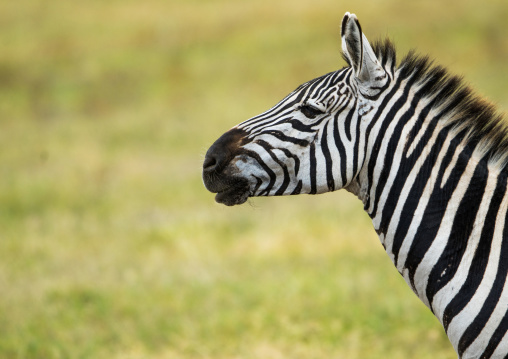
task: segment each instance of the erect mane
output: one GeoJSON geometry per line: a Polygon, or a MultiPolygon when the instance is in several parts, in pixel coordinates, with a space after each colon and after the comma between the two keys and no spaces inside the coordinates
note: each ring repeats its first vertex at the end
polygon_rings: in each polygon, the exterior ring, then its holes
{"type": "Polygon", "coordinates": [[[446,123],[461,141],[465,141],[466,146],[480,155],[480,160],[488,161],[501,170],[506,171],[508,166],[508,127],[503,118],[494,105],[475,93],[470,87],[466,85],[461,77],[450,74],[444,67],[435,64],[426,56],[422,56],[410,51],[397,66],[395,46],[389,39],[373,43],[373,50],[384,68],[393,77],[411,78],[421,96],[430,99],[433,108],[438,110],[446,119],[446,123]]]}

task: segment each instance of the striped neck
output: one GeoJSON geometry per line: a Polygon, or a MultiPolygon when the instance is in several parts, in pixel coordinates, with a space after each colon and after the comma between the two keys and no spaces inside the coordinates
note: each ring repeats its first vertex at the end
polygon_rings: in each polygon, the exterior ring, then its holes
{"type": "MultiPolygon", "coordinates": [[[[373,107],[377,109],[366,122],[371,123],[366,133],[365,162],[358,176],[348,189],[362,200],[384,247],[398,270],[417,295],[434,313],[443,325],[454,346],[459,353],[474,349],[473,343],[478,333],[472,329],[476,321],[483,324],[497,309],[501,318],[508,305],[508,298],[496,306],[491,304],[501,296],[507,275],[506,268],[498,266],[499,258],[508,258],[508,245],[502,246],[508,203],[507,178],[504,165],[506,161],[503,156],[496,155],[495,141],[490,133],[483,133],[484,138],[465,126],[457,126],[457,116],[461,111],[445,111],[443,104],[436,105],[436,97],[421,94],[422,84],[413,77],[403,77],[398,72],[389,88],[373,107]]],[[[472,123],[477,119],[462,116],[460,121],[472,123]]]]}

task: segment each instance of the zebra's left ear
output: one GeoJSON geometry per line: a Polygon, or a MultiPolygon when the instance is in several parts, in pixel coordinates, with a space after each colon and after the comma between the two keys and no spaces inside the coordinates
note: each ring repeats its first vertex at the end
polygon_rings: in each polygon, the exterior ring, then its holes
{"type": "Polygon", "coordinates": [[[342,45],[342,49],[345,56],[354,70],[356,77],[360,83],[366,87],[379,87],[379,81],[386,82],[387,75],[377,58],[372,48],[364,34],[362,32],[360,24],[355,14],[351,14],[347,11],[342,21],[341,31],[342,45]]]}

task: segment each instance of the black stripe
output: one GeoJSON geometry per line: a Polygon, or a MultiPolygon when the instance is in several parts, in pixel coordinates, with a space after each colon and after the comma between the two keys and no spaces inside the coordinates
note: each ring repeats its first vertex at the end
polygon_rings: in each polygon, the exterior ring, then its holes
{"type": "MultiPolygon", "coordinates": [[[[322,117],[321,119],[314,121],[310,124],[309,125],[305,124],[291,116],[289,116],[285,118],[273,123],[271,123],[267,126],[261,129],[268,128],[272,128],[279,125],[286,124],[290,124],[293,128],[299,132],[312,133],[313,133],[317,130],[313,129],[326,119],[326,117],[322,117]]],[[[263,132],[258,133],[262,134],[263,132]]]]}
{"type": "Polygon", "coordinates": [[[285,156],[294,160],[294,167],[295,177],[297,176],[299,171],[300,165],[300,160],[298,156],[291,153],[288,149],[284,148],[277,148],[285,154],[285,156]]]}
{"type": "Polygon", "coordinates": [[[339,134],[339,115],[342,113],[338,111],[335,115],[333,123],[334,126],[333,131],[334,142],[337,149],[339,153],[340,165],[341,183],[340,188],[346,183],[347,177],[347,172],[346,170],[347,166],[347,162],[345,149],[339,134]]]}
{"type": "Polygon", "coordinates": [[[301,193],[302,186],[302,182],[303,181],[299,180],[297,185],[293,191],[292,191],[291,195],[296,195],[301,193]]]}
{"type": "Polygon", "coordinates": [[[316,169],[317,168],[316,163],[315,144],[313,141],[310,146],[310,171],[309,176],[310,174],[311,189],[310,194],[317,194],[316,177],[317,176],[316,169]]]}
{"type": "Polygon", "coordinates": [[[351,88],[355,87],[352,84],[351,79],[353,76],[354,71],[351,67],[351,71],[349,71],[345,72],[344,82],[349,85],[350,89],[351,88]]]}
{"type": "MultiPolygon", "coordinates": [[[[291,125],[291,127],[299,132],[312,133],[316,131],[312,128],[312,125],[307,125],[297,120],[293,116],[293,112],[289,113],[284,117],[274,122],[266,123],[266,126],[261,126],[255,129],[255,131],[261,131],[267,128],[272,128],[280,125],[287,124],[291,125]]],[[[254,129],[251,129],[251,136],[258,134],[254,132],[254,129]]]]}
{"type": "Polygon", "coordinates": [[[463,256],[466,249],[483,196],[487,182],[488,172],[486,166],[480,164],[476,166],[474,173],[456,211],[450,235],[447,243],[437,262],[430,273],[426,290],[426,294],[431,308],[434,295],[452,279],[456,273],[463,256]]]}
{"type": "Polygon", "coordinates": [[[273,128],[279,125],[286,124],[290,124],[293,128],[299,132],[312,133],[316,131],[314,128],[320,125],[328,117],[321,117],[320,119],[313,121],[310,125],[305,124],[291,116],[293,114],[288,113],[286,117],[279,120],[275,122],[265,123],[260,127],[255,129],[251,129],[249,136],[252,137],[258,136],[269,132],[274,131],[281,133],[283,132],[278,130],[273,130],[273,128]]]}
{"type": "Polygon", "coordinates": [[[252,195],[256,195],[255,194],[261,185],[262,184],[262,180],[258,177],[253,175],[253,176],[256,180],[256,185],[252,192],[252,195]]]}
{"type": "Polygon", "coordinates": [[[289,136],[285,135],[282,131],[276,130],[265,130],[267,131],[260,132],[259,135],[266,134],[266,135],[270,135],[280,140],[285,142],[289,142],[300,146],[305,147],[309,145],[309,141],[289,136]]]}
{"type": "Polygon", "coordinates": [[[327,183],[329,191],[334,191],[335,187],[333,175],[332,170],[333,163],[328,146],[328,135],[327,130],[328,128],[328,124],[323,127],[323,133],[321,137],[321,148],[325,161],[327,183]]]}
{"type": "Polygon", "coordinates": [[[490,358],[508,330],[508,310],[504,315],[499,325],[492,336],[487,346],[480,359],[486,359],[490,358]]]}
{"type": "MultiPolygon", "coordinates": [[[[361,166],[360,162],[359,164],[360,158],[359,147],[360,137],[362,136],[360,132],[361,128],[361,117],[362,116],[358,115],[356,117],[356,137],[354,142],[353,159],[351,159],[353,164],[353,176],[356,176],[357,171],[359,166],[361,166]]],[[[356,108],[357,100],[356,98],[354,108],[356,108]]],[[[357,114],[357,112],[355,110],[354,112],[357,114]]],[[[367,141],[366,139],[365,144],[367,141]]]]}
{"type": "MultiPolygon", "coordinates": [[[[348,112],[348,113],[344,121],[344,125],[345,129],[346,137],[350,142],[352,138],[351,131],[351,123],[353,116],[356,111],[357,100],[355,97],[354,102],[352,109],[348,112]]],[[[348,97],[347,105],[348,103],[349,105],[350,100],[348,97]]]]}
{"type": "Polygon", "coordinates": [[[300,132],[312,133],[316,131],[312,128],[314,126],[312,125],[306,125],[299,121],[293,118],[291,118],[279,122],[282,123],[288,123],[296,130],[300,132]]]}
{"type": "Polygon", "coordinates": [[[372,101],[376,101],[385,90],[389,87],[390,83],[388,76],[386,74],[386,80],[385,84],[381,87],[371,87],[371,89],[377,89],[379,90],[377,94],[375,95],[369,95],[362,93],[362,96],[372,101]]]}
{"type": "Polygon", "coordinates": [[[495,224],[501,203],[506,190],[506,178],[503,176],[499,176],[497,182],[484,223],[478,245],[473,258],[466,280],[458,293],[450,302],[444,310],[443,319],[443,325],[446,332],[451,321],[470,301],[483,279],[485,271],[487,267],[490,251],[495,228],[495,224]]]}

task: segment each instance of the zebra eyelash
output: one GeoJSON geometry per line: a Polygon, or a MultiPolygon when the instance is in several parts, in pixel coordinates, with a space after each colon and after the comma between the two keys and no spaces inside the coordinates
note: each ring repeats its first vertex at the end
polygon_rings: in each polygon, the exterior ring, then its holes
{"type": "Polygon", "coordinates": [[[303,104],[299,109],[307,118],[312,119],[313,119],[320,115],[324,113],[324,111],[316,107],[309,104],[303,104]]]}

